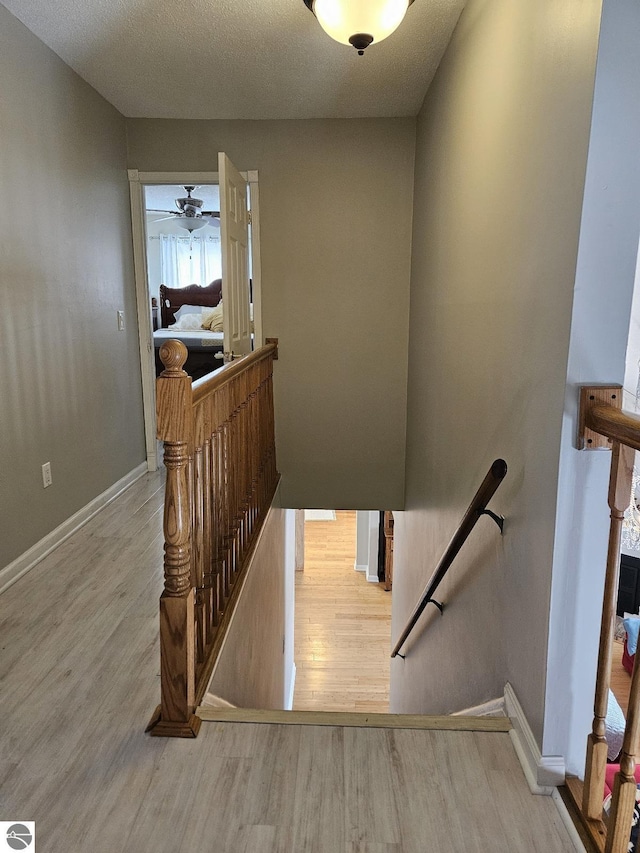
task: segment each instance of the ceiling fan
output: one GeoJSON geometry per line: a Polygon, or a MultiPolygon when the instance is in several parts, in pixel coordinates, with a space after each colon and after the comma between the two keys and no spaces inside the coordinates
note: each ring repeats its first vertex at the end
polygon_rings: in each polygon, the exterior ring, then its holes
{"type": "Polygon", "coordinates": [[[187,196],[175,199],[177,210],[148,210],[149,213],[166,213],[170,215],[156,221],[174,220],[179,226],[191,232],[199,229],[209,224],[215,227],[220,227],[220,211],[202,211],[203,200],[192,197],[192,192],[197,188],[193,186],[184,186],[187,196]]]}

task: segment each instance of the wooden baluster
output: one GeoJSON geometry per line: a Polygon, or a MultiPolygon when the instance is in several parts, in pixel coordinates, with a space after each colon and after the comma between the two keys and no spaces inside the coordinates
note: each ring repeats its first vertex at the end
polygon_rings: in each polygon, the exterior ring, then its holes
{"type": "Polygon", "coordinates": [[[209,645],[213,637],[214,615],[214,596],[213,587],[215,567],[214,560],[214,544],[212,532],[212,502],[213,498],[212,467],[212,426],[211,407],[212,401],[210,397],[206,402],[204,426],[205,440],[203,447],[203,574],[204,588],[203,592],[204,606],[204,617],[205,645],[209,645]]]}
{"type": "Polygon", "coordinates": [[[609,487],[610,529],[603,604],[592,731],[588,738],[585,777],[582,808],[584,814],[591,819],[601,819],[607,752],[607,745],[605,735],[605,721],[608,701],[610,665],[614,635],[620,556],[620,536],[624,512],[629,504],[634,457],[634,450],[615,441],[613,445],[609,487]]]}
{"type": "Polygon", "coordinates": [[[251,535],[253,535],[257,519],[257,490],[259,459],[259,446],[258,423],[257,419],[260,396],[260,387],[259,383],[252,394],[250,413],[250,434],[249,445],[251,453],[250,500],[250,525],[251,535]]]}
{"type": "Polygon", "coordinates": [[[205,479],[204,454],[204,417],[203,404],[199,403],[196,408],[194,414],[194,437],[193,516],[192,531],[193,585],[195,590],[196,661],[200,663],[204,662],[206,643],[205,610],[204,575],[205,548],[204,537],[204,501],[205,479]]]}
{"type": "Polygon", "coordinates": [[[250,527],[252,536],[256,525],[257,517],[256,492],[258,471],[259,449],[259,438],[257,426],[257,417],[260,394],[260,365],[257,365],[255,373],[255,380],[251,396],[250,409],[250,435],[249,442],[251,465],[250,481],[249,485],[250,495],[250,527]]]}
{"type": "Polygon", "coordinates": [[[635,801],[637,784],[635,778],[635,758],[638,751],[640,735],[640,678],[638,667],[634,664],[626,726],[620,762],[620,770],[615,777],[606,838],[605,853],[627,853],[628,849],[635,801]]]}
{"type": "Polygon", "coordinates": [[[239,382],[232,383],[233,406],[230,453],[229,462],[231,497],[231,524],[230,531],[232,550],[232,564],[231,573],[232,583],[234,583],[239,569],[239,488],[240,484],[239,467],[240,448],[239,444],[240,426],[239,382]]]}
{"type": "Polygon", "coordinates": [[[230,594],[231,582],[231,557],[232,551],[230,531],[231,523],[231,512],[230,455],[232,427],[230,405],[230,391],[228,385],[223,389],[225,409],[225,418],[223,432],[222,455],[221,459],[222,469],[222,509],[221,530],[223,562],[223,601],[222,610],[226,607],[226,602],[230,594]]]}
{"type": "Polygon", "coordinates": [[[222,458],[224,417],[220,418],[219,405],[219,395],[216,395],[216,420],[217,426],[213,437],[212,476],[213,499],[212,506],[212,532],[214,540],[215,579],[214,594],[214,624],[218,626],[221,613],[224,606],[224,560],[222,536],[223,532],[223,504],[224,476],[222,458]]]}
{"type": "Polygon", "coordinates": [[[265,409],[265,418],[267,423],[266,432],[266,439],[268,444],[267,451],[269,469],[268,484],[268,492],[272,489],[277,476],[275,446],[275,419],[273,389],[273,355],[271,355],[268,361],[269,369],[269,376],[267,386],[268,394],[265,409]]]}
{"type": "Polygon", "coordinates": [[[187,356],[187,349],[179,341],[167,341],[160,349],[160,357],[165,368],[157,382],[157,435],[164,443],[164,461],[167,471],[164,517],[165,556],[164,561],[165,586],[160,601],[161,704],[149,726],[151,734],[157,736],[168,735],[186,737],[196,737],[201,720],[194,715],[195,687],[194,620],[194,596],[191,584],[191,498],[189,493],[188,470],[193,431],[190,377],[182,370],[187,356]]]}
{"type": "Polygon", "coordinates": [[[249,538],[248,521],[248,504],[249,440],[248,420],[249,412],[249,382],[250,374],[247,370],[243,384],[243,399],[240,409],[240,423],[239,446],[240,452],[238,462],[240,481],[239,506],[239,543],[240,563],[242,563],[248,547],[249,538]]]}

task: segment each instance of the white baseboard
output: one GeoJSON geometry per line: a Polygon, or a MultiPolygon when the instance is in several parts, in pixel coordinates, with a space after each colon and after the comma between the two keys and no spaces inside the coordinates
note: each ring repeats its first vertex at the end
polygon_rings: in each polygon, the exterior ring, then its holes
{"type": "Polygon", "coordinates": [[[453,713],[452,716],[458,715],[461,716],[501,716],[506,715],[505,701],[504,697],[500,697],[488,701],[479,705],[475,706],[453,713]]]}
{"type": "Polygon", "coordinates": [[[147,472],[147,465],[146,460],[82,508],[8,565],[0,570],[0,595],[50,553],[147,472]]]}
{"type": "Polygon", "coordinates": [[[508,682],[505,686],[505,702],[507,713],[513,725],[510,735],[531,791],[535,794],[552,795],[555,787],[565,783],[565,764],[563,756],[542,756],[528,721],[511,685],[508,682]]]}
{"type": "Polygon", "coordinates": [[[235,708],[238,707],[216,695],[208,692],[203,698],[201,705],[199,707],[213,708],[218,709],[224,709],[235,708]]]}
{"type": "Polygon", "coordinates": [[[366,563],[364,564],[360,564],[356,562],[354,564],[354,570],[357,571],[362,572],[366,572],[368,567],[366,563]]]}
{"type": "Polygon", "coordinates": [[[292,662],[291,672],[290,679],[290,685],[289,694],[287,698],[284,710],[289,710],[289,711],[293,709],[295,686],[297,668],[295,662],[292,662]]]}

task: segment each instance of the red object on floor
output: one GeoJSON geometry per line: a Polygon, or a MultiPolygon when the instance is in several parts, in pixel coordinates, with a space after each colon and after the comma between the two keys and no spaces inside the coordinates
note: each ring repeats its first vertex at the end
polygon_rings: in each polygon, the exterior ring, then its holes
{"type": "Polygon", "coordinates": [[[631,655],[628,653],[627,642],[627,638],[625,635],[624,650],[623,648],[622,664],[626,671],[631,675],[633,671],[633,667],[635,658],[635,655],[631,655]]]}
{"type": "MultiPolygon", "coordinates": [[[[605,774],[605,784],[604,797],[613,792],[614,780],[616,774],[620,768],[620,764],[607,764],[605,774]]],[[[640,766],[636,766],[635,773],[635,778],[637,783],[640,783],[640,766]]]]}

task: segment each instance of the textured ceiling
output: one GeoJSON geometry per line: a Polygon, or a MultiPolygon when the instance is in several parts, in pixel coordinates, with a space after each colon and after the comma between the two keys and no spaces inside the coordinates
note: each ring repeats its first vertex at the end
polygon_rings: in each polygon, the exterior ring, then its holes
{"type": "Polygon", "coordinates": [[[464,4],[464,0],[415,0],[398,30],[379,45],[372,45],[361,58],[352,48],[331,41],[301,0],[190,0],[186,3],[164,0],[3,0],[5,6],[126,117],[205,119],[239,119],[401,116],[416,115],[464,4]]]}

